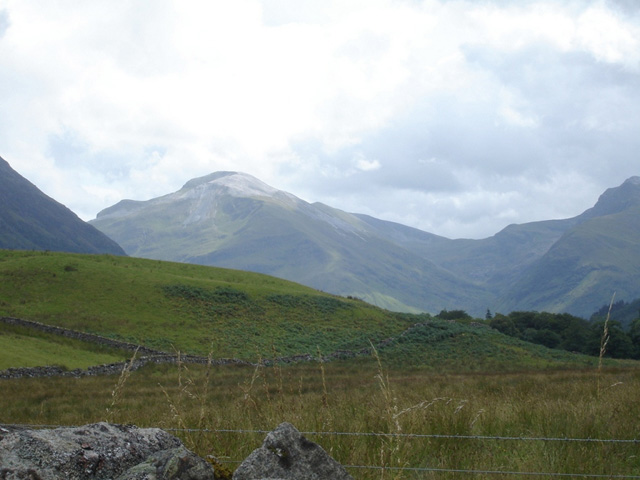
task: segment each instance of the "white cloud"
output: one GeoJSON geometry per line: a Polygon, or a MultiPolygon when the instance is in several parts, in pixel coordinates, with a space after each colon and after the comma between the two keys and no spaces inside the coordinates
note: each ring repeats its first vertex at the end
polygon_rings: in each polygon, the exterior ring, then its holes
{"type": "Polygon", "coordinates": [[[381,165],[379,161],[375,159],[370,159],[364,158],[361,154],[356,159],[356,167],[357,169],[365,172],[372,171],[380,169],[381,165]]]}
{"type": "Polygon", "coordinates": [[[244,171],[309,200],[320,200],[339,208],[381,216],[453,236],[483,236],[510,222],[576,214],[593,204],[597,193],[637,173],[640,121],[640,10],[609,1],[558,2],[547,0],[516,2],[353,0],[296,2],[289,0],[219,2],[137,1],[122,3],[0,0],[0,135],[1,155],[25,176],[87,219],[119,197],[148,198],[175,190],[192,177],[223,169],[244,171]]]}

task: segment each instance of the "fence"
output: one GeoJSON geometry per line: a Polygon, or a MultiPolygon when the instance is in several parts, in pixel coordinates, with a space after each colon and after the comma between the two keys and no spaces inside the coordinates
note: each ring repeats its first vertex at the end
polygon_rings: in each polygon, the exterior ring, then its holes
{"type": "MultiPolygon", "coordinates": [[[[475,435],[418,434],[404,433],[348,432],[320,431],[322,432],[303,431],[299,432],[306,436],[343,436],[420,439],[448,439],[470,441],[501,441],[589,443],[612,444],[634,444],[640,446],[640,439],[615,439],[581,438],[539,437],[495,436],[475,435]]],[[[466,469],[426,467],[402,467],[371,465],[342,465],[349,470],[370,470],[394,472],[429,473],[452,473],[471,476],[480,475],[488,475],[510,477],[582,478],[633,479],[640,479],[640,474],[608,474],[586,473],[536,472],[498,470],[466,469]]],[[[186,433],[246,434],[260,434],[265,435],[271,431],[267,430],[219,429],[165,428],[164,430],[175,434],[186,433]]],[[[60,425],[11,425],[12,427],[25,428],[56,428],[60,425]]],[[[232,465],[238,465],[243,460],[225,460],[220,463],[232,465]]]]}
{"type": "MultiPolygon", "coordinates": [[[[308,436],[357,436],[418,439],[447,439],[489,441],[532,441],[624,444],[635,444],[640,445],[640,439],[612,439],[578,438],[530,437],[498,436],[429,434],[357,432],[303,432],[301,434],[308,436]]],[[[399,467],[372,465],[343,465],[346,469],[361,470],[381,470],[397,472],[436,473],[453,473],[471,475],[486,475],[532,477],[567,478],[598,478],[621,479],[640,479],[640,475],[623,475],[576,473],[542,472],[528,472],[499,470],[465,469],[422,467],[399,467]]],[[[269,430],[199,429],[166,429],[174,433],[185,432],[202,432],[248,434],[268,434],[269,430]]],[[[237,464],[241,461],[229,461],[228,464],[237,464]]]]}

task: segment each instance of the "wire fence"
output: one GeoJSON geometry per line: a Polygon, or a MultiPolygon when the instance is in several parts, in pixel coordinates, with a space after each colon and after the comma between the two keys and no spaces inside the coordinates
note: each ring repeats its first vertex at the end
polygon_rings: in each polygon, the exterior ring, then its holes
{"type": "MultiPolygon", "coordinates": [[[[640,444],[640,439],[610,439],[588,438],[550,437],[530,437],[508,436],[461,435],[433,434],[395,433],[359,432],[337,432],[333,431],[309,432],[301,431],[301,435],[338,436],[361,436],[407,438],[457,439],[472,440],[503,440],[516,441],[581,442],[608,443],[623,443],[640,444]]],[[[258,434],[268,434],[269,430],[224,429],[198,429],[170,428],[164,430],[175,432],[198,432],[221,433],[258,434]]]]}
{"type": "MultiPolygon", "coordinates": [[[[421,439],[448,439],[474,441],[512,441],[535,442],[561,442],[584,443],[617,444],[640,444],[640,439],[579,438],[563,437],[492,436],[480,435],[426,434],[404,433],[354,432],[319,431],[300,431],[303,436],[344,436],[394,438],[421,439]]],[[[399,472],[458,474],[471,476],[480,475],[488,475],[510,477],[584,478],[633,479],[640,479],[640,474],[612,474],[545,472],[478,469],[467,469],[401,466],[361,465],[342,465],[348,470],[365,470],[399,472]]],[[[247,429],[209,429],[187,428],[162,428],[175,434],[184,433],[244,434],[267,435],[271,430],[247,429]]],[[[60,425],[22,425],[13,424],[4,427],[39,429],[63,427],[60,425]]],[[[217,460],[221,463],[232,465],[239,465],[243,460],[217,460]]]]}
{"type": "MultiPolygon", "coordinates": [[[[617,444],[640,444],[640,439],[613,439],[591,438],[547,437],[501,436],[473,435],[427,434],[400,433],[359,432],[311,431],[301,431],[301,435],[312,436],[346,436],[396,438],[421,439],[446,439],[490,441],[562,442],[617,444]]],[[[426,467],[402,467],[371,465],[342,465],[348,469],[373,470],[395,472],[440,473],[452,473],[470,475],[486,475],[522,477],[576,478],[640,479],[640,475],[576,473],[544,472],[531,472],[500,470],[466,469],[426,467]]],[[[176,433],[181,432],[201,432],[247,434],[267,434],[270,430],[218,429],[167,429],[176,433]]],[[[231,464],[239,464],[241,461],[230,461],[231,464]]]]}

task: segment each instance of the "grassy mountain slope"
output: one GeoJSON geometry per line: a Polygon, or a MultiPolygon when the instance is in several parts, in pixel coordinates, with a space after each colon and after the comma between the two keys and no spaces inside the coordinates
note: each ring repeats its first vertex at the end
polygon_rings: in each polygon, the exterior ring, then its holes
{"type": "MultiPolygon", "coordinates": [[[[359,351],[377,345],[382,359],[392,365],[454,370],[511,369],[594,365],[597,359],[550,350],[510,338],[482,325],[459,323],[434,319],[427,315],[400,314],[380,309],[361,301],[337,297],[270,276],[211,267],[106,255],[97,256],[43,252],[0,251],[0,315],[29,319],[145,345],[159,350],[253,360],[300,354],[329,354],[340,350],[359,351]]],[[[122,353],[105,351],[92,352],[99,357],[89,358],[87,345],[66,345],[58,349],[60,356],[49,353],[59,340],[37,333],[31,342],[29,332],[0,324],[0,346],[14,343],[23,347],[0,356],[1,366],[25,366],[23,355],[42,349],[44,357],[33,362],[50,362],[76,368],[67,358],[79,356],[82,365],[122,358],[122,353]]],[[[351,361],[358,363],[374,361],[369,357],[351,361]]]]}
{"type": "Polygon", "coordinates": [[[610,295],[613,286],[628,299],[638,298],[639,254],[630,247],[620,254],[616,236],[621,235],[627,243],[640,242],[624,225],[637,225],[640,205],[640,177],[632,177],[618,187],[608,189],[591,209],[574,218],[510,225],[492,237],[480,240],[462,239],[452,240],[391,222],[382,221],[365,215],[350,214],[321,204],[310,204],[266,185],[251,176],[230,172],[220,172],[188,182],[179,192],[145,202],[125,201],[102,212],[93,223],[119,242],[130,255],[226,267],[265,273],[294,281],[333,293],[358,297],[382,307],[411,312],[462,308],[479,317],[487,310],[547,310],[585,316],[603,303],[602,295],[610,295]],[[585,235],[599,238],[597,242],[587,241],[585,235]]]}
{"type": "Polygon", "coordinates": [[[534,309],[553,311],[569,311],[586,318],[596,309],[609,301],[615,292],[617,298],[632,299],[638,297],[640,280],[640,207],[631,207],[619,213],[591,218],[568,231],[513,287],[500,308],[508,312],[516,307],[523,310],[534,309]]]}
{"type": "MultiPolygon", "coordinates": [[[[640,248],[640,177],[631,177],[621,185],[604,192],[593,207],[575,218],[535,222],[519,225],[510,225],[492,237],[480,240],[459,239],[449,240],[402,226],[391,226],[386,222],[360,216],[365,221],[375,226],[381,235],[387,234],[407,249],[432,262],[442,269],[467,280],[473,281],[490,293],[482,298],[491,309],[506,312],[514,310],[534,310],[556,312],[567,312],[587,318],[597,308],[609,301],[613,292],[618,292],[618,297],[630,300],[640,295],[640,248]]],[[[481,313],[471,304],[458,304],[477,315],[481,313]]]]}
{"type": "Polygon", "coordinates": [[[324,351],[367,347],[369,340],[379,341],[403,330],[410,323],[402,315],[378,309],[361,301],[338,298],[303,286],[263,275],[216,268],[113,256],[96,256],[10,251],[0,251],[0,315],[29,319],[132,342],[171,352],[175,350],[204,355],[211,351],[215,356],[251,359],[281,355],[316,352],[317,347],[324,351]]]}
{"type": "Polygon", "coordinates": [[[402,311],[438,311],[463,304],[481,312],[486,306],[487,291],[471,281],[440,268],[424,257],[381,235],[366,222],[354,215],[319,204],[310,204],[283,192],[276,191],[247,175],[230,172],[220,172],[187,183],[179,192],[144,202],[122,202],[100,213],[92,223],[120,243],[131,256],[218,266],[269,274],[333,293],[359,297],[379,306],[402,311]],[[234,189],[234,182],[244,181],[243,189],[234,189]]]}
{"type": "Polygon", "coordinates": [[[216,251],[204,256],[186,258],[188,262],[237,268],[265,273],[289,279],[323,290],[357,297],[379,306],[407,311],[418,311],[428,305],[432,311],[455,307],[461,303],[477,305],[486,292],[474,284],[440,268],[418,255],[370,232],[354,217],[323,205],[314,205],[308,209],[320,210],[333,220],[345,219],[338,227],[328,225],[324,219],[317,219],[305,211],[286,211],[265,201],[246,225],[234,236],[223,243],[216,251]]]}
{"type": "Polygon", "coordinates": [[[0,158],[0,248],[11,249],[24,249],[61,251],[83,253],[105,253],[124,255],[124,251],[113,241],[97,229],[78,218],[73,212],[44,194],[36,187],[12,169],[4,159],[0,158]]]}
{"type": "MultiPolygon", "coordinates": [[[[510,286],[523,270],[542,256],[564,232],[578,221],[574,219],[542,221],[518,225],[511,225],[491,237],[479,240],[465,239],[451,240],[412,228],[362,215],[356,215],[377,230],[380,236],[385,237],[458,277],[466,279],[485,286],[483,298],[486,306],[492,304],[494,299],[505,286],[510,286]]],[[[477,309],[464,305],[473,311],[477,309]]]]}

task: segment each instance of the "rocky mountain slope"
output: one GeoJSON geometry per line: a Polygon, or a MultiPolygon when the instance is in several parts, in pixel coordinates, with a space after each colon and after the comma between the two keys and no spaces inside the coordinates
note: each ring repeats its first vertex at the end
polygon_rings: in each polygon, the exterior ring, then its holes
{"type": "Polygon", "coordinates": [[[80,253],[105,253],[124,255],[122,248],[104,234],[79,218],[70,210],[41,192],[38,188],[12,169],[10,165],[0,157],[0,248],[7,249],[34,250],[47,250],[80,253]]]}
{"type": "Polygon", "coordinates": [[[613,288],[623,293],[628,300],[640,296],[640,284],[636,280],[640,272],[640,229],[635,227],[640,221],[640,177],[634,177],[604,193],[593,208],[574,218],[511,225],[491,237],[481,240],[449,239],[395,223],[341,211],[319,203],[310,204],[288,193],[277,190],[249,175],[235,172],[219,172],[187,182],[178,192],[146,201],[125,200],[101,212],[91,223],[117,241],[129,255],[218,266],[268,273],[333,293],[356,296],[389,309],[437,312],[443,309],[465,309],[474,315],[482,315],[488,309],[506,312],[516,309],[560,311],[588,315],[610,299],[613,288]]]}

